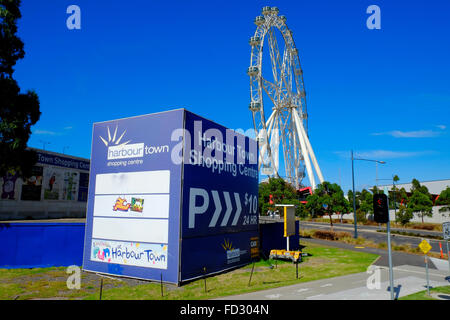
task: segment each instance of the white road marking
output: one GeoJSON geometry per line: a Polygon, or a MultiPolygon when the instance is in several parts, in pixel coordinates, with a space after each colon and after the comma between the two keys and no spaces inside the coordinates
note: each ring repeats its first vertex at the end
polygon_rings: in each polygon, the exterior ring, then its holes
{"type": "Polygon", "coordinates": [[[269,295],[264,296],[269,299],[276,299],[282,296],[280,295],[282,294],[273,294],[269,295]]]}
{"type": "Polygon", "coordinates": [[[296,291],[299,293],[304,292],[309,290],[309,288],[303,288],[296,291]]]}
{"type": "Polygon", "coordinates": [[[319,287],[323,287],[321,288],[326,287],[333,286],[333,284],[329,283],[327,284],[322,285],[319,287]]]}
{"type": "MultiPolygon", "coordinates": [[[[393,270],[398,271],[406,272],[410,273],[414,273],[418,274],[425,275],[425,270],[423,271],[408,270],[399,268],[397,267],[393,267],[393,270]]],[[[441,274],[429,273],[429,277],[430,276],[442,277],[443,275],[441,274]]],[[[389,270],[389,268],[388,267],[380,266],[376,266],[380,268],[380,269],[389,270]]]]}

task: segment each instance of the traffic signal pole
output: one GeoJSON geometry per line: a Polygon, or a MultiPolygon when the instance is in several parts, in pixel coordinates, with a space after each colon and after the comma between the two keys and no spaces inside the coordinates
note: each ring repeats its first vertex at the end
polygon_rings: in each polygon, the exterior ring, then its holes
{"type": "MultiPolygon", "coordinates": [[[[387,208],[387,234],[388,250],[389,270],[390,291],[391,300],[395,300],[394,293],[393,269],[392,258],[391,240],[390,229],[390,224],[389,203],[389,197],[387,197],[388,201],[387,208]]],[[[386,193],[388,194],[386,187],[385,189],[386,193]]]]}
{"type": "MultiPolygon", "coordinates": [[[[393,276],[392,253],[391,245],[390,224],[389,203],[389,199],[387,195],[383,193],[373,194],[373,200],[374,220],[379,223],[387,223],[387,239],[389,267],[389,271],[390,291],[391,300],[394,300],[394,285],[393,276]]],[[[386,188],[385,192],[388,193],[386,188]]]]}
{"type": "Polygon", "coordinates": [[[387,231],[388,253],[389,267],[389,272],[390,288],[391,300],[394,300],[394,287],[393,274],[392,255],[391,245],[390,226],[390,218],[388,214],[387,231]]]}

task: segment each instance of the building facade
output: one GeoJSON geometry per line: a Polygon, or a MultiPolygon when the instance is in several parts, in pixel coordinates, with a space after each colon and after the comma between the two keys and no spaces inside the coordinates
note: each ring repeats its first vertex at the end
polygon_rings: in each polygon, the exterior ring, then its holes
{"type": "Polygon", "coordinates": [[[32,149],[37,152],[38,160],[33,169],[33,175],[25,181],[18,177],[14,171],[10,171],[4,176],[0,178],[1,195],[0,196],[0,220],[27,220],[57,218],[82,218],[86,216],[86,209],[89,179],[89,175],[90,163],[89,159],[81,158],[38,149],[32,149]]]}
{"type": "MultiPolygon", "coordinates": [[[[450,187],[450,179],[442,179],[444,180],[421,181],[419,181],[421,186],[425,186],[428,190],[432,197],[433,203],[436,201],[442,191],[446,189],[448,187],[450,187]]],[[[404,188],[408,196],[411,196],[412,192],[411,194],[412,183],[408,183],[403,183],[395,184],[397,190],[404,188]]],[[[390,191],[391,191],[393,186],[392,184],[388,184],[386,185],[382,185],[378,187],[379,189],[383,190],[386,188],[390,191]]]]}

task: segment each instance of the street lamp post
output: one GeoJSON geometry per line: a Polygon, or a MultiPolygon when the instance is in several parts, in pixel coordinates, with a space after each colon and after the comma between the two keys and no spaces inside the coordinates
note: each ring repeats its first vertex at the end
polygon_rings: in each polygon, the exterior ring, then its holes
{"type": "Polygon", "coordinates": [[[356,207],[355,195],[354,176],[354,160],[368,161],[375,162],[376,164],[376,180],[378,180],[378,163],[383,164],[387,163],[385,161],[377,160],[366,159],[358,158],[354,158],[353,154],[353,150],[351,150],[352,168],[352,180],[353,200],[354,220],[354,236],[355,240],[357,237],[357,226],[356,207]]]}
{"type": "Polygon", "coordinates": [[[354,163],[353,150],[351,151],[352,167],[352,186],[353,202],[354,220],[354,237],[355,239],[358,237],[357,234],[357,224],[356,209],[355,194],[354,175],[354,163]]]}

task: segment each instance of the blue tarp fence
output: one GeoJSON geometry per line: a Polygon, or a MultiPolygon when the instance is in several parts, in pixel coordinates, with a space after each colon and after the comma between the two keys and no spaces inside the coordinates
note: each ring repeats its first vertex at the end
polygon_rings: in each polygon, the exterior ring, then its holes
{"type": "Polygon", "coordinates": [[[83,248],[85,227],[85,223],[45,223],[34,222],[30,223],[0,223],[0,268],[34,268],[60,266],[82,265],[83,248]]]}
{"type": "MultiPolygon", "coordinates": [[[[0,223],[0,268],[33,268],[78,265],[82,266],[83,250],[85,227],[85,223],[47,223],[33,222],[31,223],[0,223]]],[[[268,257],[271,249],[281,249],[286,248],[286,238],[283,237],[283,223],[269,223],[260,225],[260,250],[265,254],[261,257],[268,257]]],[[[298,234],[299,226],[298,220],[296,223],[296,235],[290,237],[290,249],[295,250],[299,248],[299,238],[298,234]]]]}

